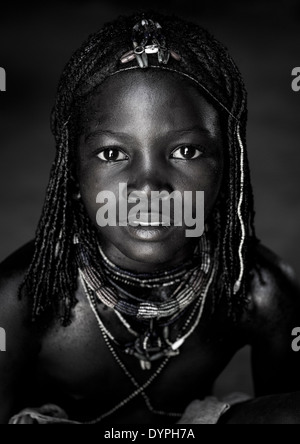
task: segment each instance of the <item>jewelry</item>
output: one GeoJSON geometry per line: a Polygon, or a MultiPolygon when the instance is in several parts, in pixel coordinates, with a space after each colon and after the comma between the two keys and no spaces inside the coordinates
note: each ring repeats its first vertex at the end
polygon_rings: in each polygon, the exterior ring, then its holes
{"type": "Polygon", "coordinates": [[[138,359],[143,370],[151,370],[151,362],[167,357],[169,358],[179,354],[178,349],[182,344],[181,341],[176,341],[173,345],[171,342],[167,342],[168,338],[168,333],[164,339],[165,346],[161,343],[156,347],[148,347],[148,342],[151,335],[151,331],[147,332],[143,335],[134,334],[136,338],[134,342],[127,344],[120,344],[112,334],[105,326],[97,310],[97,303],[93,296],[92,291],[87,286],[81,273],[80,278],[87,297],[88,301],[93,312],[101,329],[101,331],[105,333],[107,337],[125,353],[135,357],[138,359]]]}
{"type": "Polygon", "coordinates": [[[90,295],[87,287],[81,275],[81,281],[87,297],[90,303],[93,312],[98,322],[99,327],[106,345],[109,350],[117,363],[136,388],[136,390],[129,396],[119,403],[112,409],[107,412],[96,419],[87,423],[88,424],[95,424],[100,422],[107,417],[110,416],[120,409],[125,406],[139,395],[143,396],[147,407],[150,412],[159,415],[164,415],[174,417],[181,417],[183,413],[168,413],[160,411],[156,411],[152,406],[150,401],[148,397],[144,391],[154,382],[164,369],[168,363],[171,357],[167,357],[159,367],[147,381],[141,387],[139,384],[127,369],[116,353],[112,345],[110,344],[108,334],[107,336],[106,330],[95,308],[90,299],[90,295]]]}
{"type": "Polygon", "coordinates": [[[176,413],[170,412],[158,411],[153,408],[149,398],[146,394],[145,391],[157,378],[162,372],[169,362],[169,358],[166,359],[152,376],[148,380],[146,383],[141,386],[139,384],[127,369],[116,353],[104,332],[102,332],[102,335],[107,347],[111,353],[117,363],[122,370],[136,388],[134,392],[122,401],[116,405],[116,406],[93,421],[89,422],[89,424],[95,424],[100,422],[104,419],[110,416],[125,406],[131,401],[140,395],[144,398],[145,403],[149,411],[154,414],[159,415],[173,417],[182,417],[182,413],[176,413]]]}
{"type": "Polygon", "coordinates": [[[154,332],[153,324],[153,320],[150,321],[150,329],[140,336],[116,309],[115,312],[123,324],[127,329],[135,338],[134,342],[127,344],[120,344],[112,334],[105,326],[97,310],[97,303],[93,293],[93,289],[89,287],[88,283],[86,282],[84,273],[79,269],[79,275],[84,289],[90,305],[96,317],[98,323],[101,328],[109,338],[113,342],[123,351],[127,354],[136,357],[139,361],[143,370],[150,370],[152,362],[156,361],[165,357],[170,357],[177,356],[181,347],[189,336],[194,332],[200,322],[207,294],[211,285],[214,275],[214,266],[209,279],[208,284],[204,286],[204,292],[202,291],[192,312],[183,326],[175,341],[171,342],[169,338],[169,326],[163,327],[163,335],[159,336],[157,332],[154,332]],[[199,313],[190,331],[186,332],[189,325],[192,321],[199,308],[199,313]],[[154,343],[155,339],[156,345],[154,343]]]}
{"type": "MultiPolygon", "coordinates": [[[[119,281],[141,288],[159,288],[173,285],[174,283],[181,282],[183,276],[194,267],[199,267],[200,254],[196,254],[199,248],[198,244],[195,250],[193,259],[189,260],[186,264],[172,268],[170,271],[156,272],[150,274],[146,273],[139,273],[138,275],[122,269],[115,264],[111,262],[105,254],[100,244],[98,242],[98,248],[102,258],[104,267],[108,272],[108,276],[111,276],[114,280],[119,281]]],[[[201,243],[202,249],[208,248],[208,244],[201,243]]]]}
{"type": "Polygon", "coordinates": [[[194,330],[187,332],[188,325],[195,319],[197,310],[202,311],[210,282],[215,272],[215,262],[211,261],[211,250],[207,232],[201,239],[198,247],[198,251],[194,250],[194,257],[188,263],[173,270],[166,270],[162,272],[137,274],[121,269],[108,259],[99,245],[99,250],[102,260],[99,268],[99,261],[96,257],[93,262],[97,264],[97,271],[88,252],[80,242],[76,235],[74,239],[80,279],[84,282],[89,294],[88,296],[89,302],[103,329],[112,342],[125,353],[138,359],[142,368],[150,371],[152,363],[167,356],[171,357],[178,355],[179,351],[185,340],[194,330]],[[145,302],[141,297],[133,297],[130,293],[119,287],[112,281],[116,278],[124,283],[138,287],[139,283],[146,288],[157,288],[160,278],[166,286],[175,285],[174,291],[171,287],[172,294],[166,302],[145,302]],[[130,343],[121,343],[106,328],[97,312],[97,299],[106,306],[110,307],[133,338],[130,343]],[[143,328],[143,333],[135,331],[123,315],[134,317],[134,313],[143,328]],[[175,341],[170,339],[170,326],[176,322],[179,334],[175,341]],[[179,321],[188,315],[188,320],[180,327],[179,321]],[[182,281],[177,282],[180,275],[182,281]]]}
{"type": "Polygon", "coordinates": [[[245,224],[243,219],[242,210],[242,206],[244,198],[244,182],[245,178],[244,167],[244,156],[245,152],[243,144],[240,133],[240,127],[237,123],[237,136],[241,152],[240,165],[241,178],[240,191],[240,196],[238,206],[238,216],[241,228],[241,237],[238,251],[240,264],[240,272],[237,281],[235,282],[233,291],[235,296],[237,294],[241,287],[242,280],[244,275],[244,271],[245,267],[242,253],[245,241],[246,235],[245,224]]]}
{"type": "Polygon", "coordinates": [[[125,64],[136,59],[139,67],[143,69],[149,67],[148,54],[157,54],[159,64],[167,65],[171,55],[174,60],[179,61],[181,60],[181,56],[174,51],[167,48],[165,38],[162,33],[162,28],[160,24],[151,20],[147,20],[143,19],[142,21],[136,24],[133,28],[132,35],[133,47],[134,49],[124,54],[121,58],[121,63],[125,64]]]}
{"type": "Polygon", "coordinates": [[[180,282],[173,294],[172,299],[164,302],[144,302],[142,299],[141,302],[131,301],[120,297],[108,283],[104,273],[100,266],[97,270],[83,245],[79,241],[78,237],[75,237],[74,242],[76,245],[76,255],[78,266],[82,273],[87,284],[94,292],[103,304],[121,313],[138,319],[145,320],[168,318],[181,312],[196,300],[204,284],[211,267],[210,249],[208,241],[203,234],[201,241],[203,246],[202,253],[203,256],[201,264],[187,272],[187,278],[186,282],[180,282]]]}
{"type": "MultiPolygon", "coordinates": [[[[183,413],[173,413],[161,411],[158,411],[153,408],[149,398],[146,394],[145,391],[155,380],[159,376],[170,360],[170,356],[167,357],[153,375],[149,378],[147,382],[141,386],[138,383],[128,370],[122,361],[121,361],[110,342],[106,330],[90,297],[90,293],[81,273],[80,275],[81,281],[92,310],[93,311],[98,322],[99,327],[106,345],[117,363],[136,388],[134,392],[118,404],[113,408],[96,419],[86,423],[89,424],[96,424],[100,422],[104,419],[110,416],[125,406],[131,401],[140,395],[144,398],[145,403],[149,411],[154,414],[172,417],[181,417],[183,413]]],[[[206,298],[214,277],[214,273],[212,272],[207,286],[204,293],[203,302],[200,309],[195,323],[190,331],[180,340],[181,344],[195,331],[200,321],[203,311],[206,298]]],[[[185,325],[188,326],[191,321],[192,316],[190,316],[185,325]]]]}

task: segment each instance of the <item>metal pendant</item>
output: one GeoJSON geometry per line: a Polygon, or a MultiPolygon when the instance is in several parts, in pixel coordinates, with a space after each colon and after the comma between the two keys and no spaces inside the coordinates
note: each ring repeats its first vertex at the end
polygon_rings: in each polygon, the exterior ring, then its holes
{"type": "Polygon", "coordinates": [[[162,333],[162,337],[156,336],[154,340],[153,333],[155,332],[153,319],[150,324],[149,330],[143,335],[137,338],[134,344],[130,347],[126,348],[125,353],[131,355],[138,359],[142,370],[151,370],[152,366],[152,363],[161,359],[174,357],[180,355],[180,347],[184,344],[184,339],[177,340],[174,344],[170,343],[169,338],[169,328],[165,326],[162,333]]]}
{"type": "Polygon", "coordinates": [[[140,363],[142,370],[151,370],[152,366],[150,361],[142,360],[140,360],[140,363]]]}

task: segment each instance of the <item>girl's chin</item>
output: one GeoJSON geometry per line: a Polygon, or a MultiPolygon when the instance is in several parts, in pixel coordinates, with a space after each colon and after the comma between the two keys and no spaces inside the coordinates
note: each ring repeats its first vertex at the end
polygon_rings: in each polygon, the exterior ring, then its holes
{"type": "Polygon", "coordinates": [[[125,257],[123,263],[119,263],[120,266],[126,268],[126,267],[138,272],[150,272],[160,270],[163,268],[175,267],[180,265],[189,258],[193,250],[190,246],[183,251],[172,248],[166,248],[162,243],[144,242],[137,246],[132,244],[125,250],[123,247],[121,251],[125,257]]]}
{"type": "Polygon", "coordinates": [[[181,228],[172,226],[168,227],[136,227],[126,226],[116,232],[102,232],[99,239],[104,251],[110,260],[120,266],[121,268],[130,269],[137,272],[149,272],[182,264],[189,257],[195,246],[196,238],[186,238],[181,228]]]}

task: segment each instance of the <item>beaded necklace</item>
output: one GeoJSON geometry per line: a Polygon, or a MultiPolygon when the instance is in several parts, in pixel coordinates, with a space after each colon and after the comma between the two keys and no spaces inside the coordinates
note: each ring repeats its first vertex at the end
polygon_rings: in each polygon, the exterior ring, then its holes
{"type": "MultiPolygon", "coordinates": [[[[167,355],[167,356],[159,367],[145,383],[141,386],[128,370],[117,354],[114,348],[110,342],[109,332],[104,326],[97,309],[97,304],[95,298],[93,298],[93,291],[88,286],[81,271],[80,272],[80,278],[86,295],[92,310],[97,320],[102,336],[107,347],[116,362],[135,387],[134,392],[120,402],[113,408],[96,419],[92,421],[88,422],[88,424],[96,424],[102,421],[106,418],[112,415],[125,406],[138,396],[142,396],[146,406],[149,411],[154,414],[172,417],[181,417],[182,413],[165,412],[163,411],[154,409],[149,398],[146,394],[145,391],[157,378],[159,376],[170,361],[171,355],[167,355]]],[[[204,307],[205,301],[214,278],[214,272],[215,268],[213,268],[206,287],[203,292],[203,299],[202,303],[198,302],[200,308],[195,321],[191,329],[182,337],[177,339],[182,345],[185,341],[196,329],[200,322],[204,307]]],[[[186,327],[192,322],[192,316],[190,316],[186,322],[186,327]]]]}
{"type": "Polygon", "coordinates": [[[98,316],[97,320],[101,323],[101,328],[113,343],[124,352],[138,359],[143,370],[150,370],[153,362],[166,357],[172,357],[179,354],[179,349],[194,330],[187,332],[188,326],[195,319],[198,308],[202,313],[205,300],[203,294],[213,273],[210,256],[210,246],[206,239],[202,239],[202,255],[203,261],[199,265],[199,257],[196,263],[189,261],[189,267],[178,267],[170,272],[164,272],[148,275],[144,274],[135,275],[119,268],[108,259],[100,247],[99,250],[104,264],[108,267],[109,271],[103,266],[102,272],[97,275],[89,255],[76,238],[77,252],[77,258],[79,266],[79,275],[86,288],[90,291],[89,300],[94,312],[98,316]],[[152,302],[145,304],[141,298],[133,298],[127,293],[129,300],[122,298],[122,292],[114,293],[114,286],[108,287],[104,274],[112,276],[117,273],[118,279],[128,282],[133,281],[135,286],[140,279],[144,286],[157,285],[160,277],[163,276],[163,280],[166,285],[174,285],[174,277],[183,276],[184,270],[187,274],[186,281],[179,283],[170,300],[166,302],[152,302]],[[97,300],[111,308],[126,329],[134,338],[130,343],[120,343],[105,326],[97,311],[97,300]],[[128,310],[129,306],[135,308],[135,312],[141,314],[137,318],[147,325],[142,333],[138,333],[123,316],[133,312],[128,310]],[[169,326],[181,319],[188,316],[187,321],[179,328],[178,336],[175,341],[171,340],[169,326]],[[107,294],[111,295],[110,301],[115,300],[116,304],[107,303],[107,294]],[[150,316],[156,311],[157,316],[150,316]]]}
{"type": "MultiPolygon", "coordinates": [[[[103,267],[109,274],[110,272],[113,280],[121,282],[142,288],[152,288],[170,286],[181,281],[189,269],[199,266],[200,255],[199,250],[199,245],[196,246],[193,257],[183,265],[172,268],[170,271],[166,270],[162,272],[157,271],[150,274],[148,273],[140,273],[138,274],[122,269],[108,259],[103,250],[100,244],[97,245],[103,262],[103,267]]],[[[209,253],[209,245],[206,239],[201,241],[202,252],[209,253]]],[[[201,258],[207,262],[208,258],[201,258]]]]}
{"type": "Polygon", "coordinates": [[[96,317],[98,323],[101,329],[113,344],[126,354],[133,356],[138,359],[143,370],[151,370],[153,362],[162,359],[166,357],[170,358],[179,355],[179,350],[189,336],[194,332],[200,321],[205,302],[205,298],[199,298],[192,311],[182,327],[179,331],[175,341],[170,340],[168,327],[164,327],[162,338],[156,335],[156,345],[153,344],[154,340],[151,336],[154,330],[152,325],[149,330],[142,334],[136,333],[123,317],[116,312],[117,316],[128,330],[136,338],[131,343],[121,344],[106,327],[99,313],[97,305],[97,301],[94,295],[85,282],[82,274],[80,274],[80,278],[86,293],[90,305],[96,317]],[[192,327],[188,330],[191,323],[192,327]]]}
{"type": "MultiPolygon", "coordinates": [[[[76,248],[76,255],[78,266],[82,273],[87,284],[95,293],[98,299],[105,305],[122,314],[136,319],[145,320],[169,318],[181,312],[195,301],[204,285],[211,266],[211,261],[210,246],[205,235],[201,239],[202,247],[201,251],[202,257],[200,264],[194,264],[190,270],[186,269],[186,274],[185,279],[181,279],[171,298],[169,300],[161,302],[146,302],[142,299],[138,300],[130,300],[121,297],[107,280],[104,267],[100,267],[93,263],[88,253],[77,237],[74,241],[76,248]]],[[[157,284],[163,276],[167,277],[170,284],[174,284],[174,274],[167,272],[158,273],[153,277],[141,278],[133,277],[132,280],[141,279],[141,285],[157,284]]],[[[121,278],[122,276],[119,270],[114,264],[115,274],[121,278]]],[[[104,256],[104,263],[108,264],[108,259],[104,256]]],[[[126,272],[126,279],[132,273],[126,272]]],[[[130,283],[130,278],[125,281],[130,283]]],[[[175,271],[175,275],[178,279],[178,275],[175,271]]]]}

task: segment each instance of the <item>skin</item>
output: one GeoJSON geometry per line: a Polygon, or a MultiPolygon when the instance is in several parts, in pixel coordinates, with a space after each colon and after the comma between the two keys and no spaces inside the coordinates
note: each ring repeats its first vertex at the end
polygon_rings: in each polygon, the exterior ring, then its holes
{"type": "MultiPolygon", "coordinates": [[[[99,90],[86,105],[88,112],[83,124],[83,129],[78,145],[78,178],[83,202],[92,221],[96,224],[96,215],[100,205],[96,203],[96,196],[102,190],[108,190],[118,196],[119,183],[127,183],[128,194],[133,191],[142,191],[150,198],[151,191],[178,191],[183,195],[184,191],[204,191],[206,205],[205,212],[208,216],[218,196],[222,179],[223,165],[223,146],[218,113],[193,86],[178,87],[178,78],[171,75],[163,75],[155,73],[125,72],[107,80],[99,90]],[[113,160],[105,161],[111,155],[113,160]],[[187,150],[187,154],[182,154],[183,149],[187,150]]],[[[139,271],[150,271],[177,264],[188,258],[198,239],[186,237],[185,232],[188,227],[184,224],[180,227],[174,227],[167,229],[141,229],[137,232],[126,227],[101,227],[97,226],[101,243],[107,256],[116,263],[128,269],[139,271]]],[[[135,205],[129,204],[129,210],[135,205]]]]}
{"type": "MultiPolygon", "coordinates": [[[[212,106],[195,89],[170,76],[158,79],[140,75],[131,78],[119,75],[108,81],[91,100],[83,119],[83,132],[78,142],[78,177],[83,201],[93,222],[98,208],[94,199],[100,189],[114,190],[115,182],[123,181],[138,189],[168,189],[206,190],[206,218],[213,207],[221,186],[224,149],[219,116],[212,106]],[[124,150],[131,160],[119,163],[102,163],[98,156],[99,150],[112,142],[124,150]],[[183,144],[199,144],[207,149],[206,154],[194,160],[174,160],[169,154],[183,144]],[[94,137],[92,145],[85,141],[87,131],[110,129],[109,135],[94,137]],[[182,140],[174,130],[186,128],[195,122],[207,131],[185,132],[182,140]],[[124,137],[115,140],[115,131],[122,132],[124,137]]],[[[234,324],[227,316],[225,303],[219,305],[213,317],[210,316],[210,300],[206,305],[200,325],[184,345],[179,356],[174,358],[148,390],[148,395],[156,408],[168,411],[183,412],[190,402],[210,395],[215,380],[242,346],[252,346],[253,374],[257,399],[233,407],[222,419],[222,423],[298,423],[300,402],[299,387],[300,355],[291,351],[291,330],[298,325],[300,317],[299,289],[288,268],[272,253],[260,245],[256,252],[256,269],[252,271],[252,283],[249,292],[249,305],[243,316],[234,324]]],[[[93,418],[112,408],[133,391],[133,385],[116,364],[104,342],[81,285],[76,293],[77,303],[71,325],[63,329],[57,319],[41,331],[30,322],[31,309],[30,300],[17,298],[18,289],[33,255],[33,244],[29,243],[0,265],[0,325],[7,331],[7,353],[0,353],[0,423],[6,423],[11,416],[26,407],[54,403],[65,409],[72,419],[84,421],[93,418]]],[[[164,236],[158,233],[159,240],[135,238],[123,227],[99,229],[99,237],[109,257],[124,267],[141,271],[178,263],[189,256],[193,244],[185,238],[183,228],[164,236]]],[[[107,420],[106,424],[165,424],[166,419],[150,414],[141,399],[137,399],[107,420]]],[[[98,306],[105,325],[110,325],[117,337],[125,337],[125,332],[110,309],[98,306]]],[[[149,378],[131,357],[122,356],[122,360],[133,375],[142,383],[149,378]]]]}

